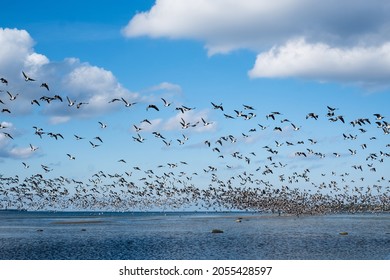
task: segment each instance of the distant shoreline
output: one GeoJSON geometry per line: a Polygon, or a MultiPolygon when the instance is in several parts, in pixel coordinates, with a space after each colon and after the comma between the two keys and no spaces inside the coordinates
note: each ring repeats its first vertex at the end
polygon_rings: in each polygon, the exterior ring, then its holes
{"type": "MultiPolygon", "coordinates": [[[[296,217],[297,215],[290,213],[280,213],[282,214],[275,213],[256,211],[244,211],[240,210],[226,211],[119,211],[111,210],[113,211],[105,210],[38,210],[16,209],[0,209],[0,212],[9,212],[13,213],[17,212],[40,213],[77,214],[102,215],[112,214],[116,215],[127,214],[131,214],[138,215],[136,214],[165,215],[185,215],[202,214],[200,215],[217,214],[219,215],[224,214],[235,215],[252,216],[256,216],[289,217],[296,217]]],[[[299,217],[316,216],[322,216],[326,215],[328,216],[335,215],[378,214],[390,214],[390,211],[372,211],[350,212],[347,211],[343,212],[318,213],[310,214],[305,213],[298,215],[299,217]]]]}

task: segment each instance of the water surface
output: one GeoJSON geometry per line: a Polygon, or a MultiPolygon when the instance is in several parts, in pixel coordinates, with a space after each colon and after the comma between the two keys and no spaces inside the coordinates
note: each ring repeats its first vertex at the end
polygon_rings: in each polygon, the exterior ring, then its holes
{"type": "Polygon", "coordinates": [[[373,260],[390,259],[390,214],[345,214],[318,216],[305,216],[301,217],[265,215],[252,213],[201,213],[197,212],[165,213],[145,212],[133,213],[60,212],[36,212],[0,211],[0,259],[20,259],[37,260],[55,259],[59,260],[96,259],[120,259],[139,260],[172,259],[183,260],[206,259],[237,259],[244,260],[249,259],[344,260],[373,260]],[[223,233],[215,234],[211,233],[212,229],[221,229],[223,233]],[[349,235],[339,235],[346,231],[349,235]]]}

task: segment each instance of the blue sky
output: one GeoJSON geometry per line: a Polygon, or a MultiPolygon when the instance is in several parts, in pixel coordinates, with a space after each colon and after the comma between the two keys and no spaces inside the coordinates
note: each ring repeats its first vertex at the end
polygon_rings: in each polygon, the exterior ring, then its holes
{"type": "Polygon", "coordinates": [[[390,152],[388,135],[375,124],[375,114],[381,114],[386,122],[389,115],[390,47],[388,9],[387,1],[330,1],[320,4],[305,0],[253,1],[224,1],[177,1],[173,0],[137,1],[108,2],[68,1],[62,3],[21,1],[8,3],[0,12],[0,76],[9,82],[0,84],[1,109],[9,109],[11,113],[1,112],[0,163],[2,176],[28,176],[43,172],[42,164],[52,169],[46,176],[63,176],[85,181],[100,170],[110,173],[134,172],[134,181],[146,175],[137,173],[133,167],[139,166],[144,170],[172,171],[166,163],[179,163],[175,172],[198,173],[192,180],[198,187],[211,185],[210,174],[202,171],[210,166],[217,167],[220,178],[224,180],[247,171],[260,180],[281,184],[280,175],[287,177],[310,170],[311,183],[318,184],[335,180],[346,184],[366,187],[373,184],[388,184],[389,158],[385,154],[390,152]],[[329,121],[327,106],[336,107],[335,116],[344,116],[345,123],[329,121]],[[271,163],[286,165],[272,174],[261,175],[271,163]],[[217,144],[217,139],[232,134],[238,142],[217,144]],[[368,118],[372,125],[353,126],[349,123],[360,118],[368,118]],[[65,102],[54,100],[49,104],[39,98],[59,94],[65,102]],[[257,114],[249,120],[236,116],[234,110],[257,114]],[[79,109],[67,105],[66,97],[83,103],[79,109]],[[141,143],[134,140],[137,135],[133,125],[143,128],[139,133],[146,140],[141,143]],[[236,151],[251,160],[250,164],[231,156],[236,151]],[[116,98],[138,103],[128,109],[122,101],[108,102],[116,98]],[[160,132],[172,146],[167,146],[151,132],[160,132]],[[181,129],[180,118],[197,126],[186,129],[181,129]],[[195,109],[183,114],[174,109],[183,105],[195,109]],[[56,140],[48,136],[48,132],[61,133],[65,138],[56,140]],[[42,138],[34,133],[33,125],[45,131],[42,138]],[[265,116],[276,111],[283,113],[273,120],[265,116]],[[313,112],[319,115],[318,120],[306,119],[306,115],[313,112]],[[155,104],[161,111],[145,110],[149,104],[155,104]],[[214,109],[210,102],[223,105],[224,111],[214,109]],[[279,150],[278,155],[267,152],[264,146],[279,150]],[[37,81],[24,81],[23,71],[37,81]],[[11,102],[6,91],[19,96],[11,102]],[[356,140],[344,139],[343,134],[357,136],[356,140]],[[365,160],[373,152],[379,157],[374,160],[365,160]],[[309,154],[309,150],[323,154],[325,158],[309,154]],[[44,81],[50,86],[50,92],[40,86],[44,81]],[[364,171],[356,171],[352,165],[362,165],[364,171]],[[254,106],[254,111],[244,109],[243,104],[254,106]],[[342,173],[349,173],[347,182],[342,181],[342,173]],[[161,98],[173,103],[165,108],[161,98]],[[139,123],[145,119],[151,120],[152,125],[139,123]],[[213,124],[204,127],[201,118],[213,124]],[[185,136],[189,138],[182,146],[179,142],[185,136]],[[295,152],[305,152],[307,157],[297,156],[295,152]],[[102,129],[98,122],[107,123],[107,128],[102,129]],[[302,128],[294,132],[291,123],[302,128]],[[36,98],[41,106],[29,103],[36,98]],[[351,155],[348,149],[357,150],[357,155],[351,155]],[[101,145],[93,149],[89,141],[101,145]],[[212,143],[209,149],[203,142],[207,140],[212,143]],[[73,134],[86,138],[77,141],[73,134]],[[236,118],[226,120],[224,113],[236,118]],[[311,145],[308,139],[314,139],[318,143],[311,145]],[[74,156],[76,160],[69,160],[67,154],[74,156]],[[32,152],[30,144],[39,149],[32,152]],[[261,131],[259,124],[268,128],[261,131]],[[212,151],[216,146],[221,152],[212,151]],[[283,129],[275,132],[275,126],[283,129]],[[284,144],[278,148],[276,142],[284,144]],[[30,167],[24,168],[22,161],[30,167]]]}

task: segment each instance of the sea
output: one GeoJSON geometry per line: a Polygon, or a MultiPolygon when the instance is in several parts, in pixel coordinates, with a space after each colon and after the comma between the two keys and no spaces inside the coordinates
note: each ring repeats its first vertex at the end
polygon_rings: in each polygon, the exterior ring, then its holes
{"type": "Polygon", "coordinates": [[[247,212],[104,212],[0,211],[0,260],[7,260],[390,260],[390,213],[338,214],[307,216],[281,216],[270,214],[247,212]]]}

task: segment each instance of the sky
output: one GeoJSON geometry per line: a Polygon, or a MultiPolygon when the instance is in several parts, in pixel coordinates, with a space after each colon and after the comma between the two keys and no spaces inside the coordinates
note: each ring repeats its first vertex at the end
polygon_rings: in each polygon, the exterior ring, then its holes
{"type": "Polygon", "coordinates": [[[0,110],[0,175],[26,177],[39,173],[54,177],[61,176],[85,181],[100,170],[111,174],[133,172],[134,181],[146,176],[133,167],[161,172],[185,172],[198,187],[211,185],[210,166],[216,168],[217,176],[224,180],[248,171],[256,178],[278,184],[288,184],[280,179],[310,171],[311,184],[335,181],[365,187],[375,184],[388,185],[390,142],[385,122],[389,116],[390,65],[389,4],[385,0],[362,1],[350,0],[319,3],[307,0],[244,1],[218,0],[98,1],[92,5],[87,1],[21,1],[8,3],[0,11],[0,77],[7,81],[0,83],[0,110]],[[369,118],[370,123],[351,125],[353,121],[369,118]],[[42,97],[52,97],[59,95],[63,100],[43,101],[42,97]],[[170,145],[166,144],[152,132],[159,132],[170,145]],[[328,106],[334,109],[334,116],[328,116],[328,106]],[[193,109],[182,113],[179,109],[183,106],[193,109]],[[318,119],[307,117],[310,112],[318,115],[318,119]],[[22,71],[34,81],[26,81],[22,71]],[[232,156],[235,152],[242,155],[242,159],[232,156]],[[62,134],[56,139],[48,133],[62,134]],[[172,104],[165,107],[162,98],[172,104]],[[352,167],[362,165],[363,172],[352,167]],[[385,117],[377,121],[375,114],[385,117]],[[249,117],[238,116],[235,110],[249,117]],[[270,168],[275,172],[262,174],[270,168]],[[50,171],[45,171],[41,165],[47,166],[50,171]],[[40,137],[35,131],[45,132],[40,137]],[[296,132],[292,124],[299,128],[296,132]]]}

